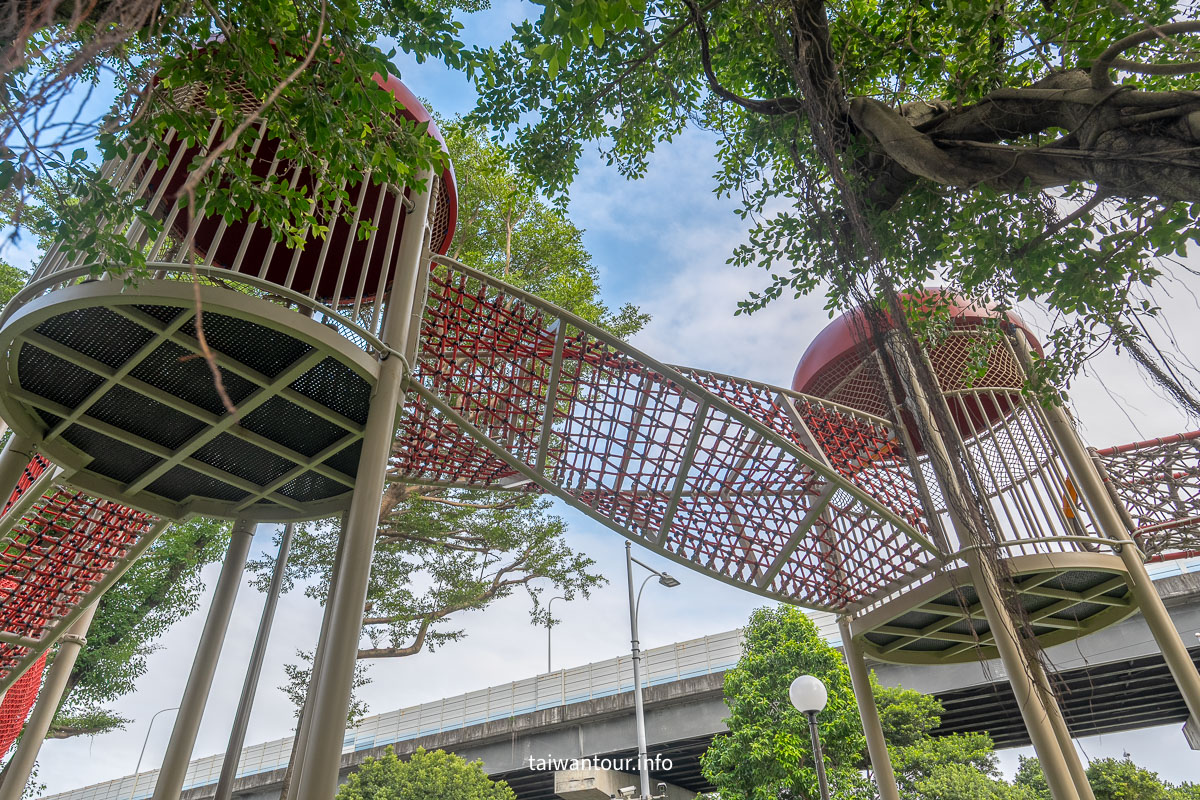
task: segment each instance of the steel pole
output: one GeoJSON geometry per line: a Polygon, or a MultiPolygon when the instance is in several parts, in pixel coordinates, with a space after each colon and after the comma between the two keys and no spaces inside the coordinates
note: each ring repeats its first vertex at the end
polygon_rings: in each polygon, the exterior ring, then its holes
{"type": "MultiPolygon", "coordinates": [[[[1004,608],[995,577],[974,550],[964,555],[987,621],[1024,721],[1054,800],[1080,800],[1080,794],[1068,763],[1069,757],[1056,734],[1051,720],[1054,713],[1047,708],[1047,701],[1054,702],[1052,697],[1046,698],[1040,694],[1034,681],[1032,659],[1027,658],[1018,632],[1004,608]]],[[[1069,748],[1072,756],[1078,757],[1073,745],[1069,748]]]]}
{"type": "MultiPolygon", "coordinates": [[[[35,449],[33,440],[14,431],[0,453],[0,488],[10,493],[15,489],[25,468],[33,456],[35,449]]],[[[0,506],[7,502],[9,495],[5,495],[0,502],[0,506]]]]}
{"type": "Polygon", "coordinates": [[[637,612],[634,589],[633,566],[631,551],[631,543],[627,541],[625,545],[626,551],[633,669],[636,731],[638,744],[638,766],[640,782],[640,800],[648,800],[651,796],[647,756],[648,758],[643,699],[641,685],[641,657],[637,621],[637,612]]]}
{"type": "MultiPolygon", "coordinates": [[[[903,374],[908,391],[910,410],[921,422],[928,433],[925,443],[937,479],[942,487],[943,496],[948,497],[947,510],[960,541],[966,545],[961,557],[966,563],[987,622],[1016,698],[1024,722],[1054,800],[1081,800],[1067,763],[1067,757],[1054,732],[1044,698],[1037,691],[1021,638],[1006,610],[996,577],[981,557],[980,550],[984,543],[979,541],[972,526],[962,519],[950,498],[957,497],[964,503],[972,496],[962,487],[950,466],[952,462],[943,437],[950,434],[941,430],[930,406],[932,399],[928,397],[902,343],[890,338],[887,344],[897,370],[903,374]]],[[[944,398],[940,396],[936,400],[945,403],[944,398]]],[[[1072,746],[1071,755],[1078,756],[1072,746]]]]}
{"type": "Polygon", "coordinates": [[[1030,660],[1030,669],[1036,686],[1050,715],[1050,721],[1060,745],[1066,755],[1066,763],[1079,794],[1081,800],[1096,800],[1082,762],[1078,755],[1074,742],[1060,707],[1054,700],[1054,692],[1047,675],[1040,661],[1030,660]]]}
{"type": "MultiPolygon", "coordinates": [[[[1105,536],[1118,542],[1120,557],[1128,573],[1130,589],[1157,644],[1192,717],[1200,721],[1200,675],[1145,567],[1135,540],[1120,514],[1113,498],[1104,484],[1099,468],[1083,444],[1062,405],[1054,404],[1043,409],[1054,442],[1065,461],[1079,491],[1098,528],[1105,536]]],[[[1018,330],[1015,337],[1019,353],[1025,361],[1031,357],[1028,344],[1023,334],[1018,330]]]]}
{"type": "Polygon", "coordinates": [[[196,653],[156,783],[152,800],[178,800],[204,711],[257,523],[239,518],[233,525],[230,541],[215,588],[213,598],[197,647],[196,653]]]}
{"type": "Polygon", "coordinates": [[[820,742],[816,712],[806,712],[814,755],[814,762],[817,773],[821,800],[829,800],[829,791],[822,748],[820,742]]]}
{"type": "Polygon", "coordinates": [[[90,605],[75,621],[61,638],[59,648],[45,678],[36,702],[28,719],[25,724],[19,745],[8,765],[3,784],[0,788],[0,800],[20,800],[41,747],[58,709],[72,669],[80,651],[86,643],[86,635],[98,606],[98,600],[90,605]]]}
{"type": "Polygon", "coordinates": [[[215,794],[215,800],[229,800],[232,795],[233,785],[261,672],[286,569],[294,528],[294,524],[287,524],[282,535],[272,576],[238,705],[215,794]]]}
{"type": "Polygon", "coordinates": [[[842,616],[839,621],[843,652],[850,672],[852,686],[867,742],[869,758],[881,800],[899,800],[899,794],[894,773],[864,658],[861,650],[853,640],[848,620],[842,616]]]}
{"type": "Polygon", "coordinates": [[[1200,720],[1200,675],[1147,571],[1135,541],[1114,506],[1091,458],[1079,440],[1074,428],[1061,405],[1044,409],[1053,438],[1069,467],[1078,489],[1099,529],[1108,537],[1118,543],[1120,557],[1127,571],[1130,589],[1157,644],[1192,717],[1200,720]]]}
{"type": "MultiPolygon", "coordinates": [[[[281,789],[280,800],[291,800],[300,784],[304,766],[304,758],[311,732],[311,712],[313,700],[319,692],[319,675],[323,663],[333,597],[336,590],[337,577],[341,569],[342,555],[344,548],[344,537],[339,534],[331,571],[331,576],[324,607],[317,643],[314,650],[309,683],[299,716],[291,755],[281,789]]],[[[349,514],[343,514],[339,528],[339,532],[346,529],[349,514]]]]}
{"type": "MultiPolygon", "coordinates": [[[[398,354],[391,354],[382,361],[364,432],[363,446],[346,528],[343,532],[344,549],[336,588],[332,600],[326,650],[320,676],[316,678],[320,689],[312,705],[311,733],[296,794],[297,800],[329,800],[336,791],[363,618],[371,565],[379,521],[380,506],[399,408],[404,400],[402,385],[408,366],[398,354]]],[[[426,230],[435,183],[432,173],[423,171],[416,185],[424,189],[414,197],[414,209],[405,219],[396,274],[384,324],[383,342],[393,349],[406,346],[418,303],[418,293],[426,243],[426,230]]]]}

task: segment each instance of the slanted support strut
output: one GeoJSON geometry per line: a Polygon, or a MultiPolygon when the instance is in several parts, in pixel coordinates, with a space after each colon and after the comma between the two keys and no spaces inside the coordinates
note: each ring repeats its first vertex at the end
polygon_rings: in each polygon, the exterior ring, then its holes
{"type": "Polygon", "coordinates": [[[156,783],[152,800],[178,800],[204,711],[256,526],[251,520],[239,519],[234,523],[230,540],[192,666],[156,783]]]}
{"type": "Polygon", "coordinates": [[[61,638],[59,648],[44,681],[36,702],[23,730],[19,745],[8,766],[3,784],[0,788],[0,800],[20,800],[30,776],[41,747],[58,709],[72,669],[80,651],[86,643],[86,635],[100,602],[98,597],[75,621],[61,638]]]}
{"type": "Polygon", "coordinates": [[[286,569],[295,524],[288,523],[282,535],[274,568],[243,686],[215,794],[215,800],[230,800],[239,758],[241,753],[269,639],[286,569]]]}

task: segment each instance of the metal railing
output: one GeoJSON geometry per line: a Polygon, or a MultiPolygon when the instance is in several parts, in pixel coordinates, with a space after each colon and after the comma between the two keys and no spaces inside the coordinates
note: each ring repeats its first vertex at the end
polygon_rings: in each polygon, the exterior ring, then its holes
{"type": "MultiPolygon", "coordinates": [[[[218,131],[215,123],[205,144],[188,146],[169,131],[163,141],[104,164],[100,175],[131,210],[120,219],[100,219],[97,232],[124,242],[129,252],[143,255],[146,263],[145,275],[122,274],[122,264],[101,264],[92,255],[76,250],[68,239],[54,242],[34,271],[31,282],[7,306],[5,317],[38,296],[84,282],[99,280],[192,280],[249,294],[324,322],[365,349],[375,348],[382,326],[384,299],[400,253],[400,237],[411,204],[403,187],[371,184],[369,171],[359,184],[341,186],[340,196],[322,218],[314,196],[311,210],[319,222],[282,239],[260,221],[258,205],[239,215],[209,214],[202,205],[193,215],[179,192],[193,157],[205,155],[218,131]],[[152,217],[157,231],[146,224],[145,215],[152,217]]],[[[253,151],[260,163],[269,164],[266,180],[275,179],[293,189],[312,180],[307,171],[280,160],[278,143],[265,137],[265,126],[260,126],[253,151]]],[[[431,188],[444,200],[445,192],[437,178],[431,188]]]]}

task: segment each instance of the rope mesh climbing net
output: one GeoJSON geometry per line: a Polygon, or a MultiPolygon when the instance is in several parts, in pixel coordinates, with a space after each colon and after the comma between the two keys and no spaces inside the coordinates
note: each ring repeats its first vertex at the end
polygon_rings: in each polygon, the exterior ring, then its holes
{"type": "Polygon", "coordinates": [[[1200,430],[1100,450],[1095,453],[1107,472],[1113,487],[1132,518],[1139,545],[1149,557],[1161,556],[1168,553],[1200,550],[1200,430]]]}
{"type": "Polygon", "coordinates": [[[392,479],[432,485],[518,489],[554,493],[594,518],[653,549],[723,579],[785,600],[818,608],[843,609],[866,600],[937,558],[911,473],[887,421],[789,391],[741,379],[660,364],[586,322],[449,259],[435,257],[417,359],[390,473],[392,479]]]}
{"type": "MultiPolygon", "coordinates": [[[[15,738],[27,715],[40,682],[40,666],[48,644],[54,641],[69,614],[88,603],[93,592],[107,574],[130,557],[132,548],[149,533],[156,519],[150,515],[53,484],[25,511],[0,542],[0,684],[11,684],[0,709],[0,745],[15,738]]],[[[5,513],[23,499],[51,466],[44,458],[36,454],[24,470],[5,507],[5,513]]]]}

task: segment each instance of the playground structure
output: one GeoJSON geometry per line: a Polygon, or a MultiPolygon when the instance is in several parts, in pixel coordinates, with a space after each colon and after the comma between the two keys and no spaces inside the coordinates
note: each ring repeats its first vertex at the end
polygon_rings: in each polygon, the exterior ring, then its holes
{"type": "MultiPolygon", "coordinates": [[[[877,348],[854,312],[833,323],[806,353],[791,389],[656,361],[580,318],[445,256],[457,214],[453,173],[422,173],[412,187],[347,185],[353,208],[297,249],[275,241],[262,226],[186,211],[177,194],[189,166],[221,133],[214,123],[206,142],[163,141],[165,168],[140,149],[103,167],[103,176],[165,223],[156,237],[136,222],[122,233],[147,255],[149,274],[130,287],[54,246],[0,317],[0,414],[14,431],[0,460],[0,486],[15,486],[0,524],[8,533],[0,567],[0,638],[0,690],[12,687],[57,641],[78,650],[97,601],[172,520],[200,514],[235,520],[234,533],[155,791],[155,800],[178,798],[255,523],[343,516],[342,535],[296,752],[290,798],[327,800],[334,792],[384,478],[422,485],[550,493],[635,542],[702,573],[778,600],[837,613],[881,795],[893,800],[897,794],[861,656],[915,662],[1002,657],[1056,800],[1092,798],[1053,693],[1029,644],[1062,643],[1142,610],[1194,716],[1200,719],[1200,680],[1146,575],[1140,550],[1184,550],[1200,516],[1200,455],[1195,434],[1089,454],[1062,407],[1043,407],[1023,394],[1027,361],[1039,346],[1018,319],[947,297],[952,320],[944,342],[925,353],[940,386],[937,396],[904,392],[890,376],[914,371],[884,330],[877,348]],[[983,533],[954,513],[948,493],[975,497],[987,527],[983,533]],[[967,453],[968,486],[947,467],[947,442],[967,453]],[[963,380],[969,358],[988,340],[987,369],[972,383],[963,380]],[[932,408],[944,402],[954,430],[939,430],[932,408]]],[[[60,648],[0,796],[16,798],[71,667],[60,648]]],[[[296,185],[313,185],[313,176],[283,161],[263,126],[254,145],[256,168],[296,185]]],[[[430,115],[396,79],[377,79],[418,123],[430,115]]]]}

